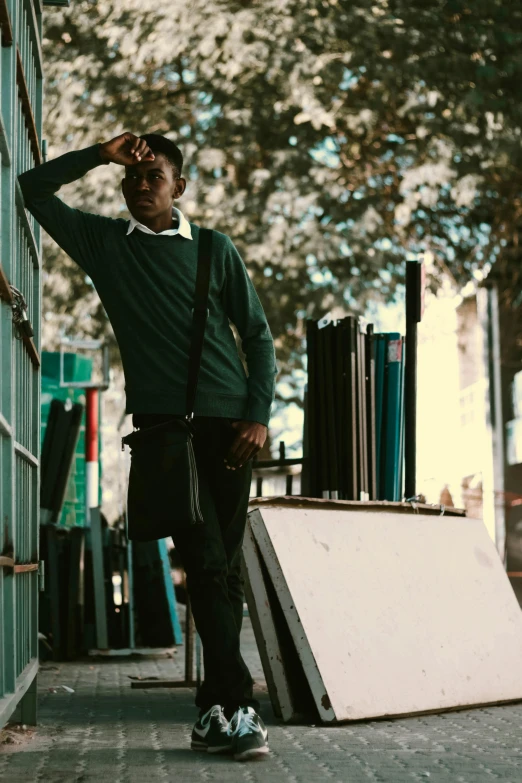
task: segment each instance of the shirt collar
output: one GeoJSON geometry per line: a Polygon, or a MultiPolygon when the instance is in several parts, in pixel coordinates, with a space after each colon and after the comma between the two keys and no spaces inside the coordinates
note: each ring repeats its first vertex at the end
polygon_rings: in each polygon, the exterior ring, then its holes
{"type": "Polygon", "coordinates": [[[144,233],[156,236],[173,236],[179,234],[185,238],[193,240],[190,223],[179,209],[172,207],[173,220],[178,224],[173,228],[156,233],[142,224],[131,215],[127,235],[128,235],[136,228],[144,233]]]}

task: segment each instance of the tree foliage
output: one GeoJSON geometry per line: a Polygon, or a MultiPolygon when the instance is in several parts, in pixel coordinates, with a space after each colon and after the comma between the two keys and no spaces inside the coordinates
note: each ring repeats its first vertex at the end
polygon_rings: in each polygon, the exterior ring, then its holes
{"type": "MultiPolygon", "coordinates": [[[[522,202],[521,104],[518,87],[522,80],[522,6],[512,0],[307,0],[194,0],[190,3],[173,0],[77,0],[68,10],[46,11],[44,50],[46,62],[46,131],[52,155],[110,137],[123,130],[163,132],[180,144],[185,154],[189,190],[180,205],[189,218],[229,234],[242,253],[265,306],[285,379],[301,366],[303,319],[336,307],[363,312],[368,301],[390,299],[403,278],[403,263],[410,253],[433,251],[432,284],[444,270],[460,284],[493,268],[503,282],[504,306],[519,314],[521,309],[511,284],[520,264],[518,249],[522,202]]],[[[77,321],[93,291],[80,273],[54,249],[48,249],[46,295],[49,309],[77,321]]],[[[120,173],[113,166],[99,170],[70,190],[77,204],[115,215],[123,203],[118,189],[120,173]]],[[[98,335],[107,328],[101,309],[83,327],[98,335]]],[[[522,322],[519,318],[515,341],[520,346],[522,322]]]]}

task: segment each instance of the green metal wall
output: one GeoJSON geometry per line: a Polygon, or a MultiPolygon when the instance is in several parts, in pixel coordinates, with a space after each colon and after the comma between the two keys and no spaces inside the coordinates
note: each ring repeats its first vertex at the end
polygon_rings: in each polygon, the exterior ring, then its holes
{"type": "Polygon", "coordinates": [[[2,41],[0,63],[1,93],[0,116],[0,359],[0,720],[0,727],[7,721],[21,700],[23,722],[36,723],[36,684],[37,660],[39,483],[40,433],[40,372],[41,260],[39,227],[24,208],[16,176],[39,163],[42,115],[41,0],[0,0],[1,10],[2,41]],[[15,340],[9,283],[21,291],[28,305],[28,317],[34,329],[33,340],[15,340]]]}

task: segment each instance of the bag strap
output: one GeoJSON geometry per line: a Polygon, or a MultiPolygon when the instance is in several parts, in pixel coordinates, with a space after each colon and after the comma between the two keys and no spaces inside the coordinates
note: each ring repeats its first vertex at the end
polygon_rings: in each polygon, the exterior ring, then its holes
{"type": "Polygon", "coordinates": [[[198,260],[192,326],[192,336],[190,348],[187,391],[186,414],[190,420],[193,416],[204,339],[205,329],[208,316],[208,302],[211,266],[212,260],[212,246],[213,232],[209,229],[200,228],[198,243],[198,260]]]}

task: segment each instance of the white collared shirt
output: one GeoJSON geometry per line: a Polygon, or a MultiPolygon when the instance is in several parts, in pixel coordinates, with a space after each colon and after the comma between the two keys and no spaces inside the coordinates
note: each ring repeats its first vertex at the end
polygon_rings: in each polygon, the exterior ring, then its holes
{"type": "Polygon", "coordinates": [[[156,233],[149,228],[138,221],[131,215],[127,235],[128,235],[136,228],[145,233],[154,235],[155,236],[173,236],[179,234],[187,239],[193,240],[190,224],[183,214],[179,209],[172,207],[173,221],[177,223],[176,227],[156,233]]]}

